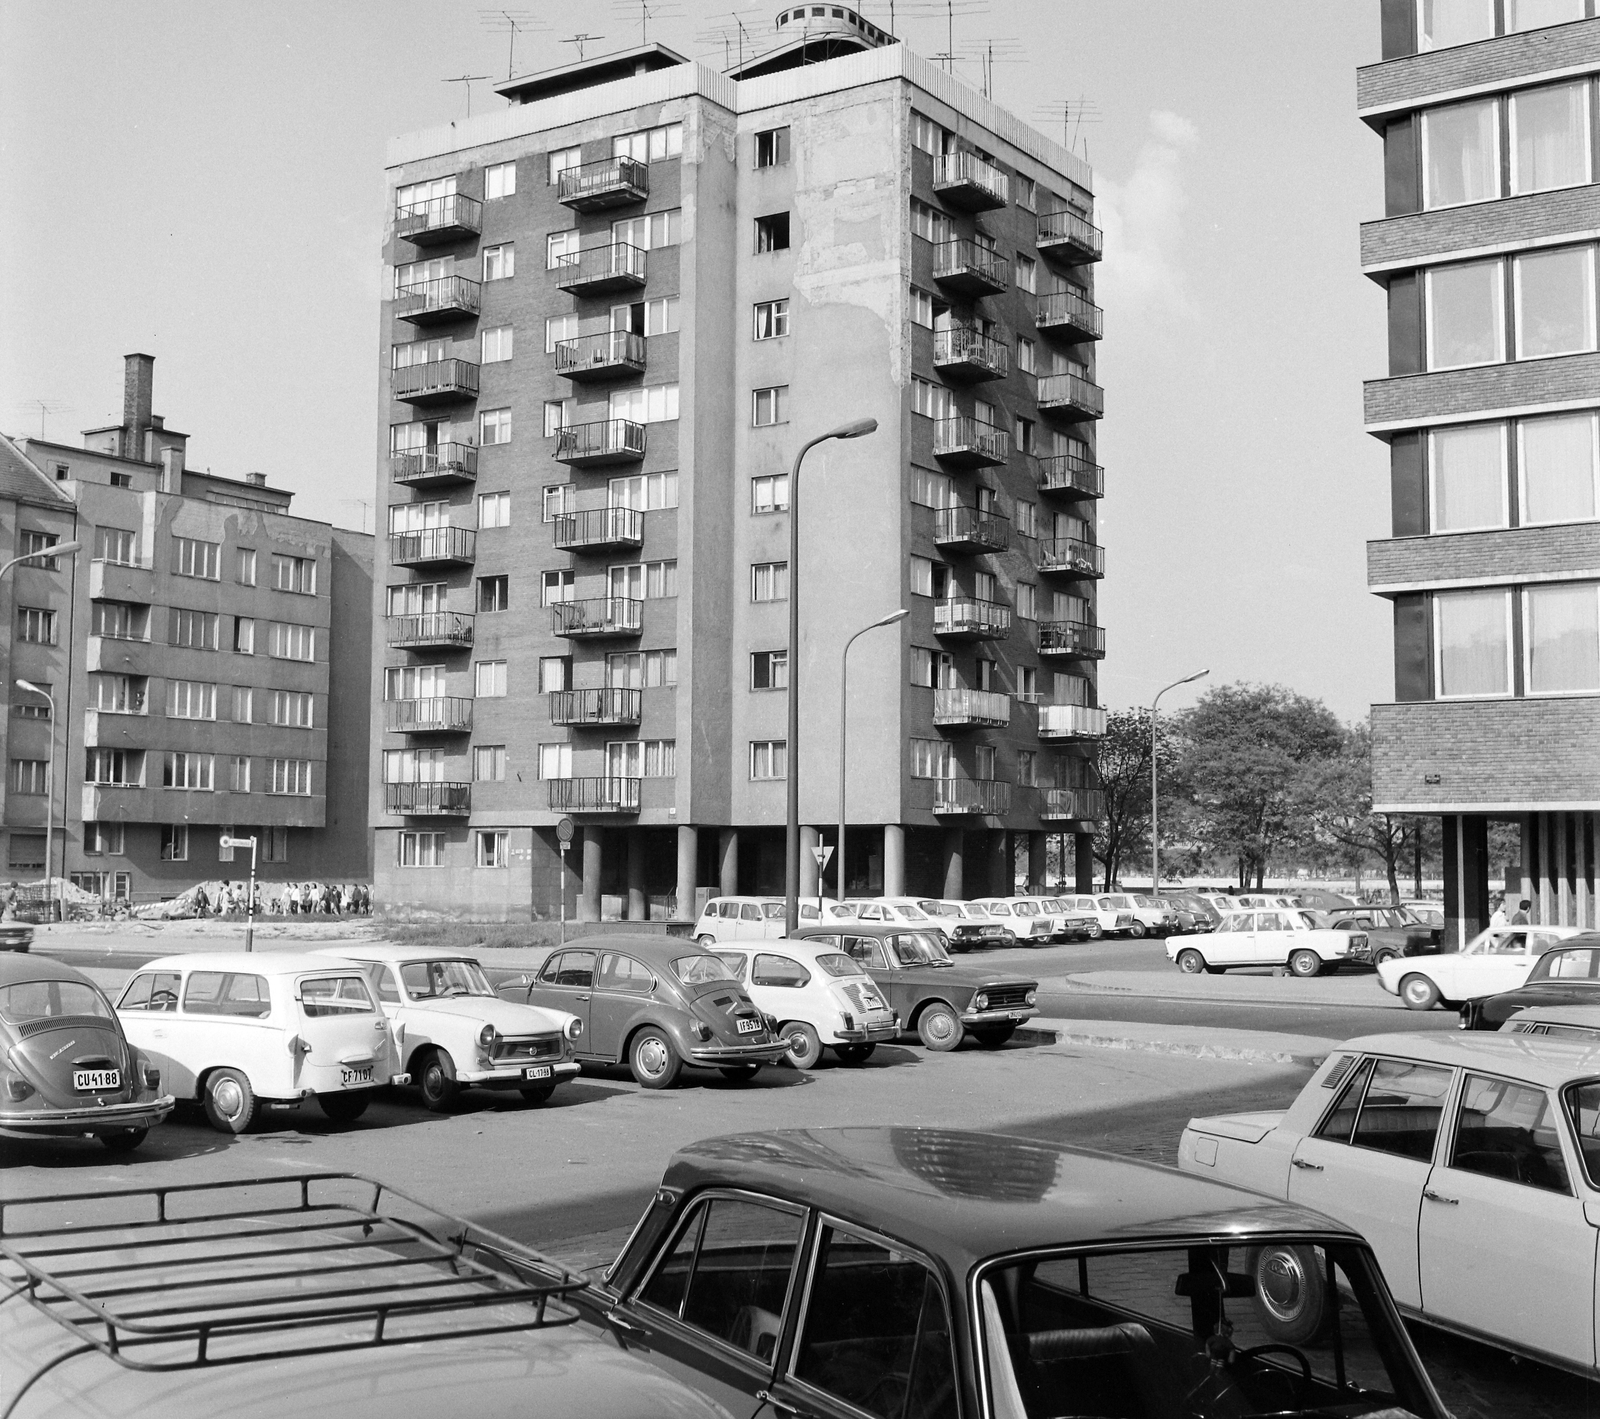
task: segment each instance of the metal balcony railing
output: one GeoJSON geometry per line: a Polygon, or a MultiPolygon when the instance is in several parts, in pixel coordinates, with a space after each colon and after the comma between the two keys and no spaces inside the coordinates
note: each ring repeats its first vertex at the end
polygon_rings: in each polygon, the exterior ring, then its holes
{"type": "Polygon", "coordinates": [[[959,636],[974,639],[1003,639],[1010,634],[1012,615],[1011,608],[1001,603],[970,597],[953,597],[934,603],[934,632],[938,635],[959,636]]]}
{"type": "Polygon", "coordinates": [[[557,258],[555,267],[557,286],[573,294],[597,294],[645,285],[647,277],[647,252],[628,243],[615,242],[565,254],[557,258]]]}
{"type": "Polygon", "coordinates": [[[1039,566],[1041,571],[1067,574],[1075,577],[1096,578],[1104,576],[1104,548],[1092,542],[1069,538],[1043,539],[1039,545],[1039,566]]]}
{"type": "Polygon", "coordinates": [[[393,565],[417,565],[437,563],[471,564],[475,559],[475,530],[450,526],[441,526],[389,534],[390,560],[393,565]]]}
{"type": "Polygon", "coordinates": [[[463,782],[428,782],[388,783],[384,785],[385,812],[392,814],[423,816],[467,816],[470,812],[471,784],[463,782]]]}
{"type": "Polygon", "coordinates": [[[459,276],[448,276],[407,285],[397,290],[394,306],[394,316],[414,323],[422,323],[477,314],[480,307],[481,283],[459,276]]]}
{"type": "Polygon", "coordinates": [[[1039,654],[1089,659],[1103,658],[1105,651],[1104,628],[1090,622],[1065,621],[1043,621],[1039,623],[1039,654]]]}
{"type": "Polygon", "coordinates": [[[1041,377],[1038,381],[1037,402],[1041,410],[1063,413],[1072,418],[1098,419],[1104,416],[1104,389],[1086,378],[1071,374],[1059,374],[1041,377]]]}
{"type": "Polygon", "coordinates": [[[951,778],[936,780],[934,813],[940,815],[967,815],[996,816],[1009,814],[1011,783],[997,780],[951,778]]]}
{"type": "Polygon", "coordinates": [[[451,442],[427,448],[395,451],[390,454],[392,478],[398,484],[409,486],[426,486],[432,484],[475,481],[477,475],[478,451],[477,445],[451,442]]]}
{"type": "Polygon", "coordinates": [[[1009,182],[1005,173],[974,152],[950,152],[936,157],[933,190],[947,201],[970,211],[987,210],[1006,206],[1009,200],[1009,182]]]}
{"type": "Polygon", "coordinates": [[[474,640],[474,616],[446,611],[388,617],[387,645],[391,648],[470,648],[474,640]]]}
{"type": "Polygon", "coordinates": [[[1009,544],[1009,523],[1004,517],[969,506],[959,505],[937,510],[935,540],[939,546],[949,549],[961,549],[977,552],[1004,551],[1009,544]]]}
{"type": "Polygon", "coordinates": [[[1040,215],[1037,219],[1036,244],[1040,252],[1058,256],[1074,264],[1100,261],[1103,250],[1103,233],[1086,218],[1074,211],[1064,210],[1040,215]]]}
{"type": "Polygon", "coordinates": [[[606,597],[555,603],[555,634],[565,637],[598,636],[629,636],[640,634],[642,619],[642,601],[629,598],[606,597]]]}
{"type": "Polygon", "coordinates": [[[644,518],[641,512],[626,507],[605,507],[555,515],[553,522],[553,545],[558,550],[597,550],[641,546],[643,541],[644,518]]]}
{"type": "Polygon", "coordinates": [[[556,373],[574,379],[582,379],[642,373],[646,367],[646,342],[644,337],[629,331],[609,330],[557,342],[554,351],[554,368],[556,373]]]}
{"type": "Polygon", "coordinates": [[[941,726],[976,726],[1003,727],[1010,723],[1011,699],[1007,694],[963,688],[937,688],[934,697],[934,724],[941,726]]]}
{"type": "Polygon", "coordinates": [[[640,722],[642,695],[641,690],[620,688],[556,691],[549,695],[551,724],[571,726],[617,726],[636,725],[640,722]]]}
{"type": "Polygon", "coordinates": [[[1104,737],[1107,730],[1107,712],[1102,708],[1073,705],[1056,704],[1039,706],[1038,732],[1041,739],[1094,739],[1104,737]]]}
{"type": "Polygon", "coordinates": [[[1069,787],[1065,788],[1044,788],[1039,791],[1040,802],[1039,815],[1042,819],[1097,822],[1105,818],[1105,795],[1102,789],[1069,787]]]}
{"type": "Polygon", "coordinates": [[[934,332],[933,364],[944,374],[968,381],[1003,379],[1010,371],[1009,350],[1005,345],[974,327],[963,325],[954,325],[934,332]]]}
{"type": "Polygon", "coordinates": [[[471,732],[474,700],[464,697],[431,697],[385,701],[385,727],[388,732],[404,733],[471,732]]]}
{"type": "Polygon", "coordinates": [[[1078,291],[1067,290],[1049,293],[1039,297],[1036,314],[1036,325],[1040,330],[1060,331],[1077,337],[1081,340],[1100,340],[1103,334],[1103,310],[1078,291]]]}
{"type": "Polygon", "coordinates": [[[477,398],[479,388],[479,366],[464,360],[450,358],[392,370],[392,395],[397,400],[418,404],[477,398]]]}
{"type": "Polygon", "coordinates": [[[933,278],[947,289],[971,295],[997,294],[1007,290],[1011,282],[1011,263],[993,250],[965,237],[937,244],[934,250],[933,278]]]}
{"type": "Polygon", "coordinates": [[[482,202],[462,194],[451,194],[396,207],[395,235],[417,244],[429,244],[477,234],[481,231],[482,202]]]}
{"type": "Polygon", "coordinates": [[[609,419],[564,427],[557,434],[556,460],[573,466],[587,466],[638,460],[644,457],[646,446],[646,425],[623,419],[609,419]]]}
{"type": "Polygon", "coordinates": [[[968,416],[953,416],[935,420],[933,450],[935,456],[945,459],[958,466],[971,467],[1005,464],[1010,452],[1010,433],[982,421],[968,416]]]}
{"type": "Polygon", "coordinates": [[[1103,467],[1085,458],[1077,455],[1062,454],[1038,457],[1040,491],[1064,493],[1073,496],[1102,497],[1104,490],[1103,467]]]}
{"type": "Polygon", "coordinates": [[[578,212],[642,201],[650,194],[648,165],[626,156],[605,159],[564,170],[559,175],[558,200],[578,212]]]}
{"type": "Polygon", "coordinates": [[[640,804],[641,779],[636,777],[581,777],[549,780],[548,806],[552,811],[587,813],[638,813],[640,804]]]}

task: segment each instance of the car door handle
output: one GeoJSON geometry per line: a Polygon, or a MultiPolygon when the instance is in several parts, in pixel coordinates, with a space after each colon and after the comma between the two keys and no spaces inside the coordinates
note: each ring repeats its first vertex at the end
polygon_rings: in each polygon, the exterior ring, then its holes
{"type": "Polygon", "coordinates": [[[1447,1197],[1431,1189],[1425,1189],[1422,1194],[1425,1199],[1452,1206],[1459,1205],[1459,1199],[1447,1197]]]}
{"type": "Polygon", "coordinates": [[[589,994],[578,994],[573,998],[578,1001],[587,1001],[591,998],[589,994]]]}
{"type": "Polygon", "coordinates": [[[628,1317],[618,1309],[613,1308],[605,1313],[605,1319],[614,1329],[626,1336],[637,1339],[646,1336],[645,1328],[637,1322],[628,1317]]]}
{"type": "Polygon", "coordinates": [[[1325,1171],[1324,1166],[1310,1162],[1300,1158],[1295,1158],[1291,1161],[1293,1166],[1300,1169],[1310,1171],[1325,1171]]]}

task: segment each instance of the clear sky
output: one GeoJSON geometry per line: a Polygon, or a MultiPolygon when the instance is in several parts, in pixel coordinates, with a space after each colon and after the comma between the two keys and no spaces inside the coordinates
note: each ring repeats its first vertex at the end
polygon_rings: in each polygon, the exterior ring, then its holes
{"type": "MultiPolygon", "coordinates": [[[[1106,470],[1103,703],[1145,703],[1166,682],[1208,666],[1212,681],[1274,681],[1324,699],[1347,720],[1392,695],[1388,606],[1364,591],[1364,540],[1387,532],[1385,449],[1361,430],[1361,381],[1384,373],[1383,293],[1358,273],[1358,223],[1381,214],[1380,142],[1354,116],[1355,67],[1378,58],[1377,0],[1326,5],[1260,0],[954,0],[957,54],[993,41],[995,99],[1059,138],[1062,100],[1086,105],[1072,136],[1095,168],[1107,254],[1098,274],[1107,330],[1099,368],[1108,406],[1100,448],[1106,470]]],[[[80,429],[120,420],[122,354],[138,349],[156,356],[156,412],[191,436],[191,463],[233,477],[255,469],[296,492],[299,513],[369,529],[376,462],[380,263],[386,139],[466,114],[464,75],[507,75],[507,31],[486,25],[480,0],[293,0],[256,4],[185,0],[0,0],[0,239],[9,271],[0,285],[0,428],[16,434],[45,434],[75,444],[80,429]]],[[[587,31],[589,56],[639,41],[639,0],[522,0],[536,29],[516,41],[519,74],[572,60],[565,38],[587,31]]],[[[721,68],[730,0],[657,0],[649,36],[721,68]]],[[[897,0],[896,31],[925,56],[948,48],[941,0],[897,0]]],[[[769,42],[778,2],[738,10],[754,50],[769,42]]],[[[471,85],[474,113],[502,104],[483,81],[471,85]]],[[[889,0],[857,6],[887,27],[889,0]]],[[[957,73],[978,85],[978,62],[959,58],[957,73]]]]}

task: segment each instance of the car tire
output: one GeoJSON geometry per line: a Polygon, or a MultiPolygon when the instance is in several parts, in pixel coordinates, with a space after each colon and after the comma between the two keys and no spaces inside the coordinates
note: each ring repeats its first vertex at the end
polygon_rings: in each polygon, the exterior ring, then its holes
{"type": "Polygon", "coordinates": [[[257,1101],[248,1079],[242,1072],[231,1069],[218,1069],[208,1076],[204,1087],[203,1102],[207,1119],[213,1128],[223,1133],[242,1134],[249,1128],[257,1112],[257,1101]]]}
{"type": "Polygon", "coordinates": [[[683,1062],[666,1033],[659,1028],[651,1026],[640,1030],[631,1040],[629,1050],[629,1066],[635,1080],[645,1089],[665,1089],[674,1086],[682,1072],[683,1062]]]}
{"type": "Polygon", "coordinates": [[[1087,928],[1086,937],[1087,940],[1098,940],[1102,938],[1104,931],[1103,927],[1097,922],[1087,928]]]}
{"type": "Polygon", "coordinates": [[[421,1063],[417,1078],[425,1108],[433,1112],[448,1112],[454,1109],[459,1101],[461,1091],[452,1058],[447,1051],[435,1048],[428,1051],[421,1063]]]}
{"type": "Polygon", "coordinates": [[[1384,962],[1394,959],[1398,959],[1401,953],[1393,948],[1383,948],[1373,955],[1373,967],[1381,966],[1384,962]]]}
{"type": "Polygon", "coordinates": [[[540,1085],[522,1088],[518,1091],[524,1102],[530,1105],[540,1105],[547,1102],[554,1094],[555,1088],[553,1084],[540,1085]]]}
{"type": "Polygon", "coordinates": [[[716,944],[716,938],[709,934],[702,934],[696,938],[696,943],[705,949],[709,950],[713,949],[716,944]]]}
{"type": "Polygon", "coordinates": [[[370,1100],[369,1095],[371,1091],[365,1090],[356,1093],[322,1093],[317,1095],[317,1102],[326,1116],[332,1121],[342,1123],[354,1122],[366,1112],[370,1100]]]}
{"type": "Polygon", "coordinates": [[[140,1128],[123,1130],[113,1133],[101,1135],[101,1142],[109,1151],[119,1154],[132,1152],[142,1144],[148,1135],[148,1129],[140,1128]]]}
{"type": "Polygon", "coordinates": [[[1129,928],[1129,935],[1136,939],[1145,937],[1147,933],[1147,929],[1142,921],[1135,921],[1133,925],[1129,928]]]}
{"type": "Polygon", "coordinates": [[[1276,1244],[1254,1249],[1247,1258],[1247,1271],[1257,1283],[1253,1306],[1264,1331],[1276,1343],[1297,1346],[1311,1345],[1321,1337],[1331,1318],[1325,1274],[1319,1266],[1314,1249],[1308,1246],[1276,1244]]]}
{"type": "Polygon", "coordinates": [[[922,1044],[931,1051],[946,1052],[955,1050],[961,1042],[964,1034],[962,1023],[952,1008],[943,1002],[934,1002],[925,1008],[917,1019],[916,1029],[922,1044]]]}
{"type": "Polygon", "coordinates": [[[846,1066],[855,1067],[865,1063],[877,1048],[875,1043],[833,1046],[838,1062],[846,1066]]]}
{"type": "Polygon", "coordinates": [[[1313,950],[1302,948],[1292,952],[1288,960],[1288,968],[1291,974],[1299,978],[1306,979],[1314,977],[1322,973],[1324,965],[1321,957],[1313,950]]]}
{"type": "Polygon", "coordinates": [[[778,1035],[788,1043],[788,1062],[797,1069],[808,1070],[816,1068],[822,1056],[823,1048],[818,1032],[811,1025],[798,1021],[786,1021],[779,1026],[778,1035]]]}
{"type": "Polygon", "coordinates": [[[974,1029],[971,1033],[979,1046],[986,1049],[997,1049],[1002,1047],[1012,1038],[1016,1027],[1012,1025],[974,1029]]]}
{"type": "Polygon", "coordinates": [[[1176,964],[1181,972],[1190,975],[1196,975],[1208,972],[1208,966],[1202,954],[1193,948],[1187,948],[1179,952],[1176,958],[1176,964]]]}
{"type": "Polygon", "coordinates": [[[1397,991],[1401,1000],[1408,1009],[1419,1011],[1428,1011],[1440,1003],[1442,997],[1436,985],[1427,977],[1418,973],[1411,973],[1402,978],[1397,991]]]}
{"type": "Polygon", "coordinates": [[[726,1080],[737,1084],[746,1084],[752,1081],[758,1073],[760,1066],[756,1064],[737,1065],[720,1067],[719,1071],[726,1080]]]}

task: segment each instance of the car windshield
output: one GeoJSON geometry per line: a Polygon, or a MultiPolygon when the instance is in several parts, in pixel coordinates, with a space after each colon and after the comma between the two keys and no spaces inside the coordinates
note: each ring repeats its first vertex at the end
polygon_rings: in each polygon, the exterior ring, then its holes
{"type": "Polygon", "coordinates": [[[867,973],[849,956],[835,952],[826,952],[818,955],[815,959],[815,964],[828,975],[835,977],[863,976],[867,973]]]}
{"type": "Polygon", "coordinates": [[[86,983],[68,980],[38,980],[16,983],[0,988],[0,1020],[15,1027],[42,1020],[64,1017],[83,1017],[114,1018],[111,1008],[96,988],[86,983]]]}
{"type": "Polygon", "coordinates": [[[1040,914],[1038,906],[1032,902],[1016,902],[1013,907],[1014,915],[1026,918],[1036,916],[1040,914]]]}
{"type": "Polygon", "coordinates": [[[439,959],[404,963],[400,968],[401,979],[408,995],[413,1001],[461,996],[495,996],[478,963],[464,959],[439,959]]]}
{"type": "Polygon", "coordinates": [[[1136,1414],[1145,1419],[1228,1419],[1240,1415],[1388,1416],[1434,1414],[1438,1409],[1383,1299],[1375,1267],[1365,1250],[1352,1244],[1269,1243],[1260,1250],[1211,1245],[1042,1256],[985,1269],[978,1290],[992,1414],[1010,1419],[1050,1419],[1069,1414],[1136,1414]],[[1316,1338],[1286,1347],[1267,1327],[1256,1281],[1276,1256],[1292,1276],[1311,1269],[1338,1298],[1316,1338]]]}
{"type": "Polygon", "coordinates": [[[717,957],[708,954],[699,956],[687,956],[676,958],[670,963],[674,973],[683,984],[694,986],[735,980],[726,965],[717,957]]]}
{"type": "Polygon", "coordinates": [[[929,919],[927,914],[910,904],[904,903],[886,903],[886,910],[896,913],[905,920],[924,921],[929,919]]]}
{"type": "Polygon", "coordinates": [[[762,904],[762,913],[764,918],[768,920],[784,919],[787,904],[780,902],[768,902],[762,904]]]}
{"type": "Polygon", "coordinates": [[[944,918],[959,918],[961,914],[960,908],[953,903],[932,900],[918,902],[919,907],[931,917],[944,918]]]}
{"type": "Polygon", "coordinates": [[[905,932],[892,937],[889,944],[898,962],[902,965],[928,964],[933,965],[953,965],[943,946],[931,933],[905,932]]]}

